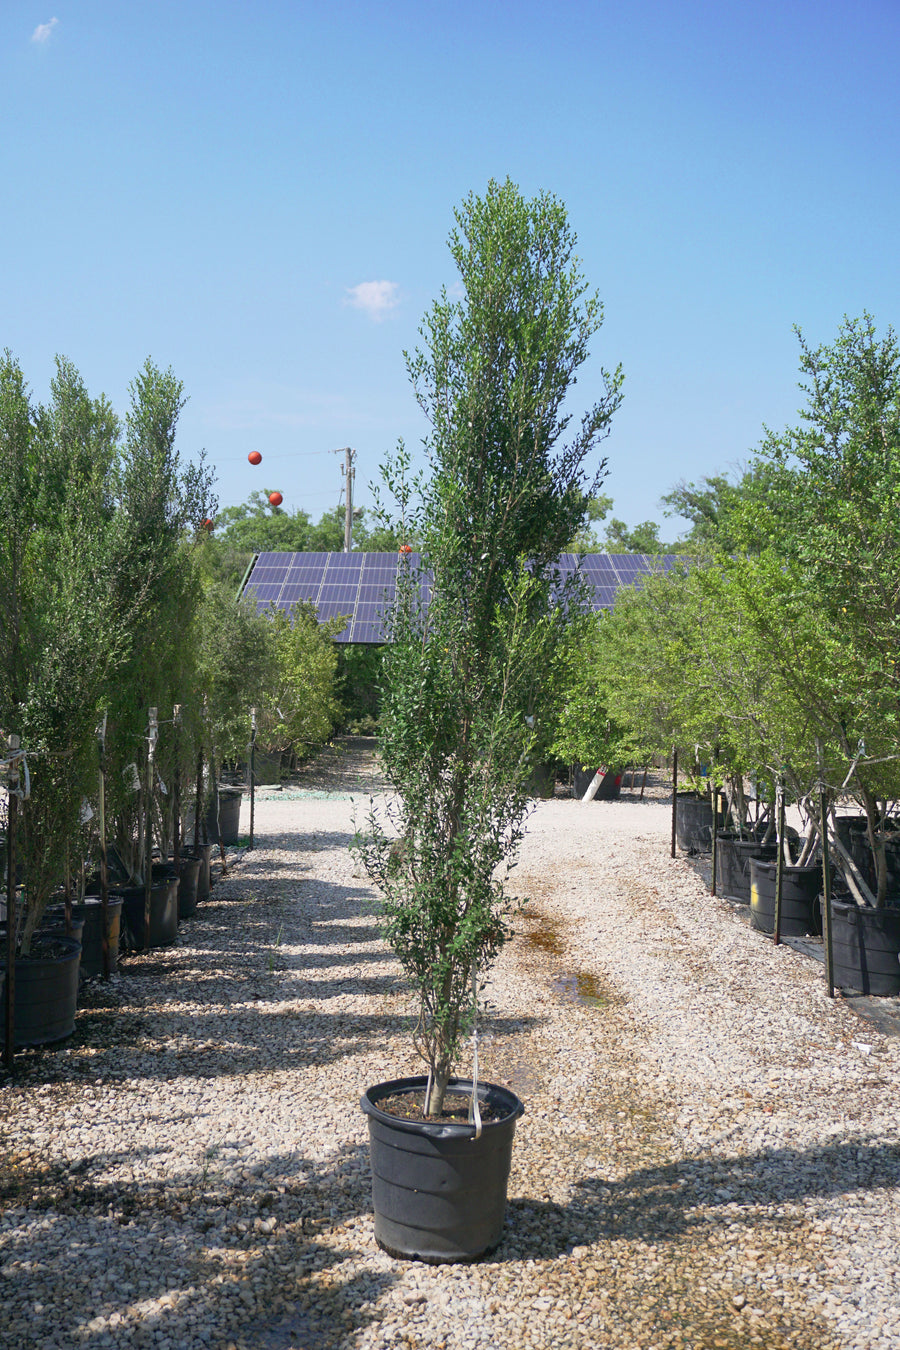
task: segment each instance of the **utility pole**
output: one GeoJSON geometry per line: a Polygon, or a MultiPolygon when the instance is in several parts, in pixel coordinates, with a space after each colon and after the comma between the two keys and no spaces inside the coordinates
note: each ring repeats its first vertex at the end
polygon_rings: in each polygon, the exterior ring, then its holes
{"type": "Polygon", "coordinates": [[[355,476],[355,470],[353,466],[356,452],[349,447],[333,450],[332,453],[345,455],[345,461],[342,467],[342,474],[344,478],[345,512],[344,552],[348,554],[351,550],[351,544],[353,513],[353,483],[355,476]]]}

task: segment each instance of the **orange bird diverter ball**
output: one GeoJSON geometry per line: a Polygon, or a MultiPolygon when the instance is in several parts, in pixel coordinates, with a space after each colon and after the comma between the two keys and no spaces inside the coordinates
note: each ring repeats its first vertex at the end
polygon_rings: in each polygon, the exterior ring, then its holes
{"type": "Polygon", "coordinates": [[[268,500],[273,507],[277,507],[281,505],[283,501],[283,497],[281,493],[277,491],[275,491],[271,493],[270,492],[268,500]]]}
{"type": "Polygon", "coordinates": [[[253,451],[249,453],[248,458],[249,462],[253,465],[260,465],[262,458],[261,453],[257,451],[253,451]]]}

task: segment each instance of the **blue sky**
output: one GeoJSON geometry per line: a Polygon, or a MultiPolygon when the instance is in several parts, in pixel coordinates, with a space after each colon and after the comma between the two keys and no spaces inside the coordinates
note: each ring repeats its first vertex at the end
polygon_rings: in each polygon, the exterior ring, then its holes
{"type": "Polygon", "coordinates": [[[660,516],[658,498],[676,482],[741,465],[764,431],[797,420],[797,322],[813,343],[831,341],[843,316],[871,311],[880,329],[898,320],[900,6],[896,1],[632,0],[628,3],[347,3],[124,3],[120,0],[6,0],[0,8],[1,343],[18,357],[37,399],[46,398],[56,352],[72,359],[91,389],[125,411],[130,382],[148,354],[182,378],[188,397],[178,440],[185,457],[205,447],[217,471],[223,506],[265,486],[317,518],[341,496],[340,446],[356,448],[358,504],[400,436],[414,449],[424,431],[402,360],[431,301],[455,276],[446,246],[454,205],[493,178],[511,177],[527,195],[549,190],[566,202],[586,276],[604,300],[606,320],[576,389],[575,410],[594,400],[600,365],[625,367],[625,400],[605,447],[616,514],[631,524],[660,516]]]}

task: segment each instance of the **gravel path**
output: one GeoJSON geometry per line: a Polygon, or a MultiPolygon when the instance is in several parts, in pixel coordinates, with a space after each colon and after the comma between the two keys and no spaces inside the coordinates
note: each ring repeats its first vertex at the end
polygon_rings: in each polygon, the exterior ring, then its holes
{"type": "Polygon", "coordinates": [[[504,1243],[486,1262],[435,1268],[390,1260],[373,1243],[365,1121],[357,1102],[367,1084],[421,1069],[408,1044],[414,1004],[391,954],[378,937],[372,893],[346,846],[380,780],[359,744],[283,793],[263,793],[256,806],[257,848],[232,866],[172,948],[122,960],[119,978],[86,986],[74,1037],[60,1047],[21,1055],[14,1081],[0,1080],[0,1345],[18,1350],[169,1346],[173,1350],[373,1350],[395,1346],[458,1350],[535,1346],[635,1350],[760,1346],[796,1350],[894,1350],[900,1343],[897,1084],[900,1043],[826,995],[820,966],[753,933],[729,904],[711,899],[688,860],[668,858],[670,815],[662,795],[616,803],[540,802],[514,880],[531,899],[489,985],[490,1012],[482,1029],[482,1077],[511,1084],[527,1105],[516,1136],[504,1243]]]}

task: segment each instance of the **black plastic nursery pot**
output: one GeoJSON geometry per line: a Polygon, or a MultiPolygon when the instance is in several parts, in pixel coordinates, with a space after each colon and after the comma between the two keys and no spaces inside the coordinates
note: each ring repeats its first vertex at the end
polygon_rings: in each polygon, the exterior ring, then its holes
{"type": "MultiPolygon", "coordinates": [[[[369,1088],[361,1099],[362,1110],[368,1116],[376,1242],[391,1256],[433,1263],[472,1262],[497,1246],[502,1236],[515,1125],[525,1108],[515,1093],[496,1085],[478,1083],[478,1103],[502,1112],[498,1119],[483,1122],[480,1138],[474,1126],[460,1121],[410,1121],[383,1111],[378,1103],[397,1094],[421,1092],[427,1084],[424,1076],[389,1081],[369,1088]]],[[[449,1089],[471,1094],[472,1080],[450,1079],[449,1089]]]]}
{"type": "MultiPolygon", "coordinates": [[[[282,751],[265,751],[255,750],[253,760],[253,778],[255,786],[266,785],[276,785],[281,783],[282,751]]],[[[249,786],[249,762],[245,771],[249,786]]]]}
{"type": "Polygon", "coordinates": [[[200,865],[198,874],[197,891],[197,900],[198,904],[208,899],[211,888],[211,855],[213,847],[212,843],[200,843],[196,848],[191,850],[191,854],[199,857],[200,865]]]}
{"type": "Polygon", "coordinates": [[[751,904],[750,864],[752,859],[771,861],[777,859],[778,847],[777,842],[764,846],[754,838],[743,838],[735,831],[718,831],[716,838],[716,891],[718,895],[743,904],[751,904]]]}
{"type": "Polygon", "coordinates": [[[39,926],[40,932],[53,934],[57,936],[70,937],[77,941],[80,949],[83,949],[83,932],[85,925],[85,919],[73,913],[68,931],[64,911],[58,914],[49,908],[44,913],[39,926]]]}
{"type": "MultiPolygon", "coordinates": [[[[713,810],[710,796],[692,791],[676,793],[676,841],[681,850],[691,855],[710,853],[712,848],[713,810]]],[[[724,823],[724,818],[721,812],[716,813],[716,828],[721,827],[724,823]]]]}
{"type": "Polygon", "coordinates": [[[180,856],[178,898],[178,915],[179,919],[191,918],[196,911],[198,900],[198,890],[202,860],[199,854],[184,852],[180,856]]]}
{"type": "MultiPolygon", "coordinates": [[[[822,872],[819,866],[802,867],[784,866],[782,874],[782,900],[779,930],[780,936],[789,937],[816,936],[821,933],[821,912],[817,901],[822,881],[822,872]]],[[[750,924],[753,929],[769,934],[774,933],[777,871],[777,861],[768,862],[752,857],[750,863],[751,892],[750,903],[750,924]]]]}
{"type": "Polygon", "coordinates": [[[211,801],[206,814],[205,821],[208,839],[216,844],[220,842],[227,846],[236,844],[239,837],[239,827],[242,796],[242,788],[220,785],[218,792],[218,818],[215,798],[211,801]]]}
{"type": "Polygon", "coordinates": [[[833,980],[836,987],[852,989],[864,994],[887,997],[900,995],[900,908],[883,908],[863,907],[852,901],[846,902],[832,897],[831,909],[833,980]]]}
{"type": "MultiPolygon", "coordinates": [[[[15,964],[13,1039],[15,1048],[54,1043],[73,1034],[76,1010],[81,949],[78,940],[52,932],[38,933],[33,938],[31,955],[17,958],[15,964]]],[[[0,1002],[5,994],[5,971],[0,967],[0,1002]]],[[[0,1018],[0,1045],[6,1042],[5,1022],[0,1018]]]]}
{"type": "MultiPolygon", "coordinates": [[[[618,799],[621,792],[622,774],[615,770],[605,770],[599,787],[593,801],[605,801],[618,799]]],[[[573,772],[573,789],[575,797],[582,798],[590,786],[598,770],[594,769],[575,766],[573,772]]]]}
{"type": "MultiPolygon", "coordinates": [[[[81,975],[92,976],[103,973],[102,927],[102,906],[99,896],[85,896],[83,901],[71,904],[72,919],[84,922],[81,932],[81,975]]],[[[109,894],[107,909],[107,931],[110,974],[117,970],[122,904],[122,897],[118,894],[109,894]]],[[[48,910],[45,918],[52,913],[54,924],[65,924],[63,906],[54,906],[53,910],[48,910]]]]}
{"type": "Polygon", "coordinates": [[[175,876],[152,882],[150,896],[150,927],[145,929],[145,890],[143,886],[123,888],[118,892],[122,897],[123,926],[127,929],[126,945],[138,951],[151,947],[162,947],[174,944],[177,935],[178,917],[178,880],[175,876]]]}
{"type": "Polygon", "coordinates": [[[528,785],[529,791],[535,798],[548,799],[554,797],[556,777],[556,765],[552,762],[541,762],[533,765],[529,776],[528,785]]]}

